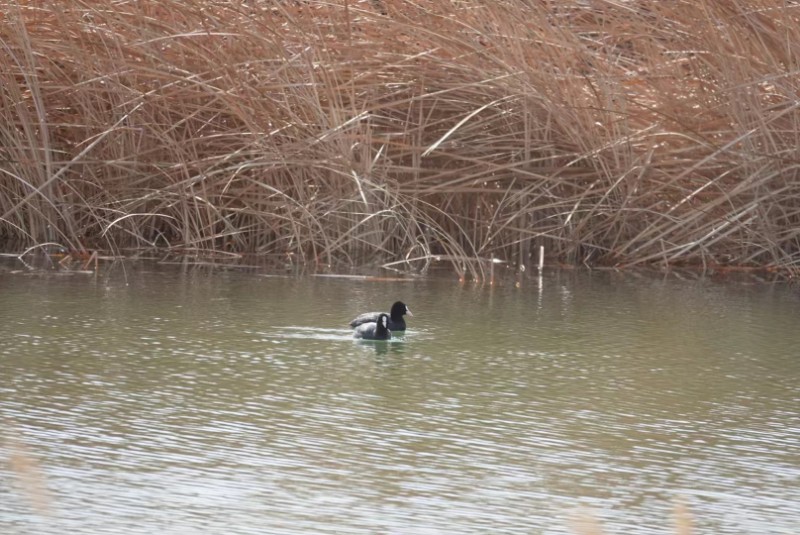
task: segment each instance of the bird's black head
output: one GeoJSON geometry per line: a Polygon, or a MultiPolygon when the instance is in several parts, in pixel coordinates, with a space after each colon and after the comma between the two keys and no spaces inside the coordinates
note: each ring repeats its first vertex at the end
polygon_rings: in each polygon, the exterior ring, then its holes
{"type": "Polygon", "coordinates": [[[407,305],[400,301],[396,301],[392,306],[390,312],[391,318],[395,321],[400,321],[403,315],[407,315],[413,317],[413,315],[407,305]]]}
{"type": "Polygon", "coordinates": [[[376,331],[380,333],[385,333],[388,329],[389,315],[383,313],[378,316],[377,327],[376,331]]]}

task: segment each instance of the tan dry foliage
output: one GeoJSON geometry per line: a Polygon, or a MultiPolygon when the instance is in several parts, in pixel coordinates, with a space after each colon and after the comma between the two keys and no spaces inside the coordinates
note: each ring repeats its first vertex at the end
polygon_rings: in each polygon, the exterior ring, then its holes
{"type": "Polygon", "coordinates": [[[772,266],[795,274],[800,260],[800,12],[794,4],[773,0],[670,2],[424,1],[363,0],[251,2],[198,0],[0,2],[0,238],[7,249],[55,240],[69,249],[138,250],[160,248],[187,252],[280,255],[316,264],[347,265],[415,258],[408,268],[423,269],[434,256],[452,259],[459,273],[482,278],[490,256],[526,265],[535,246],[544,245],[550,259],[594,265],[698,265],[772,266]]]}
{"type": "Polygon", "coordinates": [[[570,519],[570,530],[577,535],[604,535],[605,531],[603,530],[602,525],[595,515],[588,510],[581,508],[570,519]]]}
{"type": "Polygon", "coordinates": [[[8,437],[5,442],[8,452],[8,465],[11,473],[15,476],[19,492],[35,511],[41,514],[48,514],[51,509],[51,497],[47,487],[45,475],[39,463],[26,446],[19,438],[8,437]]]}

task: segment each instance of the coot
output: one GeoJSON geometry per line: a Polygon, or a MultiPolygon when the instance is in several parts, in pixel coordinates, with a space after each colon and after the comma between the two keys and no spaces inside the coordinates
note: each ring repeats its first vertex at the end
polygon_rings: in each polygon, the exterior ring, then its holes
{"type": "MultiPolygon", "coordinates": [[[[392,305],[389,316],[388,328],[392,331],[406,331],[406,324],[403,315],[414,317],[407,305],[399,300],[392,305]]],[[[363,313],[350,322],[350,326],[354,328],[365,323],[375,323],[381,313],[379,312],[363,313]]]]}
{"type": "Polygon", "coordinates": [[[376,322],[363,323],[355,327],[354,338],[370,340],[387,340],[391,338],[391,332],[388,327],[389,323],[389,315],[382,313],[378,315],[376,322]]]}

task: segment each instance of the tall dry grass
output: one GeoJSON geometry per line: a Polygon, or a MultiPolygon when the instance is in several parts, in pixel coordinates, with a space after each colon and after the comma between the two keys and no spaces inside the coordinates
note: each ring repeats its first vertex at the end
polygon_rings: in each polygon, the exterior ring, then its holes
{"type": "Polygon", "coordinates": [[[534,248],[543,245],[550,259],[588,265],[717,265],[770,267],[795,275],[800,268],[800,9],[796,2],[749,0],[679,2],[386,0],[276,1],[177,0],[129,2],[106,0],[0,1],[0,243],[6,250],[55,241],[72,250],[99,249],[121,253],[162,247],[181,252],[279,254],[301,261],[341,266],[377,262],[423,269],[435,258],[451,259],[461,275],[483,277],[486,258],[501,258],[514,265],[527,263],[534,248]]]}

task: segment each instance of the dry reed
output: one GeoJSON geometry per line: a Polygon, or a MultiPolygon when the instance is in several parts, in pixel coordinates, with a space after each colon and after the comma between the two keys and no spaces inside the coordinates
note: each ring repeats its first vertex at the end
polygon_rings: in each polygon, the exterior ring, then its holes
{"type": "Polygon", "coordinates": [[[462,276],[484,278],[491,256],[524,266],[541,244],[551,260],[575,264],[624,266],[641,265],[765,268],[795,275],[800,267],[800,6],[776,0],[641,2],[496,0],[400,2],[396,0],[254,1],[173,0],[134,1],[0,1],[0,247],[7,250],[55,241],[70,250],[96,249],[118,253],[155,249],[192,253],[277,254],[316,265],[405,264],[408,269],[423,270],[436,258],[449,259],[462,276]]]}
{"type": "Polygon", "coordinates": [[[5,440],[3,445],[8,452],[8,464],[10,473],[14,476],[16,487],[21,495],[31,507],[35,511],[40,514],[49,514],[51,510],[51,498],[44,473],[39,463],[19,437],[18,432],[13,426],[10,426],[17,436],[8,436],[5,440]]]}
{"type": "MultiPolygon", "coordinates": [[[[570,531],[577,535],[603,535],[607,532],[598,518],[593,512],[585,508],[580,508],[571,515],[570,519],[570,531]]],[[[688,506],[683,498],[679,498],[675,501],[673,514],[674,526],[674,535],[692,535],[694,532],[693,527],[692,516],[688,506]]]]}

